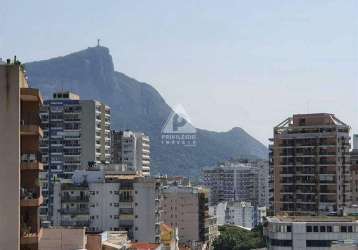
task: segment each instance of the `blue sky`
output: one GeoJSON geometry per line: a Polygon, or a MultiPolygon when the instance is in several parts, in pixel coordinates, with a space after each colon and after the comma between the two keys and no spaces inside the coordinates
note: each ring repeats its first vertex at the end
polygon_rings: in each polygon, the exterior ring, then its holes
{"type": "Polygon", "coordinates": [[[242,127],[265,144],[272,133],[272,127],[294,113],[319,112],[331,112],[352,126],[353,132],[358,132],[358,1],[318,1],[291,0],[283,1],[167,1],[123,1],[119,0],[107,1],[37,1],[0,0],[0,58],[12,57],[15,53],[23,62],[49,58],[94,46],[98,37],[102,39],[102,44],[110,48],[116,69],[142,81],[152,84],[163,96],[170,105],[182,104],[196,127],[224,131],[236,126],[242,127]]]}

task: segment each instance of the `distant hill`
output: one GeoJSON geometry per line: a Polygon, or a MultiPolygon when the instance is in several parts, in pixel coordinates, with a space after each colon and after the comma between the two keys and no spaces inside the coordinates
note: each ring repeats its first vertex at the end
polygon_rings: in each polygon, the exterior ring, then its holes
{"type": "Polygon", "coordinates": [[[39,88],[45,97],[51,97],[52,93],[62,89],[72,91],[80,95],[81,99],[96,99],[110,105],[112,109],[112,129],[130,129],[134,131],[142,131],[149,135],[151,139],[152,174],[160,173],[164,174],[194,176],[198,175],[201,167],[232,158],[267,158],[267,148],[241,128],[234,128],[226,132],[214,132],[201,129],[197,129],[197,147],[186,147],[179,145],[162,145],[161,140],[161,129],[172,110],[158,92],[150,85],[136,80],[120,72],[115,71],[112,58],[107,47],[92,47],[72,54],[41,61],[26,63],[25,66],[31,86],[39,88]]]}

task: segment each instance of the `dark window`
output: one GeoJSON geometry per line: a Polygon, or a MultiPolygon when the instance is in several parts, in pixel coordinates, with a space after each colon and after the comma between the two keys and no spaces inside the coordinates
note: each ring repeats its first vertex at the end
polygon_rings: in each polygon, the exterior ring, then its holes
{"type": "Polygon", "coordinates": [[[272,246],[292,246],[292,240],[282,240],[274,239],[270,239],[270,242],[272,246]]]}
{"type": "Polygon", "coordinates": [[[329,240],[306,240],[306,247],[330,247],[331,245],[331,241],[329,240]]]}
{"type": "Polygon", "coordinates": [[[291,232],[292,229],[291,226],[287,226],[287,232],[291,232]]]}
{"type": "Polygon", "coordinates": [[[313,232],[318,232],[318,226],[313,226],[313,232]]]}
{"type": "Polygon", "coordinates": [[[312,226],[306,226],[306,232],[312,232],[312,226]]]}
{"type": "Polygon", "coordinates": [[[327,232],[332,232],[332,226],[327,226],[327,232]]]}
{"type": "Polygon", "coordinates": [[[341,232],[347,232],[347,227],[345,226],[341,226],[341,232]]]}
{"type": "Polygon", "coordinates": [[[352,227],[353,226],[348,226],[348,232],[353,232],[352,227]]]}
{"type": "Polygon", "coordinates": [[[324,226],[320,226],[320,232],[326,232],[326,227],[324,226]]]}

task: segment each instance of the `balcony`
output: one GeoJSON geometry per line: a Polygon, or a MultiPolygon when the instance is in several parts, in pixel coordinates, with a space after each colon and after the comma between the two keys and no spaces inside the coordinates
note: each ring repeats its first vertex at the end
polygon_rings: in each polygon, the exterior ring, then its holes
{"type": "Polygon", "coordinates": [[[21,199],[20,205],[23,207],[39,207],[43,202],[43,198],[44,197],[40,196],[36,198],[27,198],[21,199]]]}
{"type": "Polygon", "coordinates": [[[41,154],[37,153],[33,153],[35,154],[22,154],[21,157],[21,162],[20,167],[21,165],[21,170],[43,170],[43,165],[41,162],[41,154]]]}
{"type": "Polygon", "coordinates": [[[89,202],[89,196],[82,196],[84,197],[76,196],[72,196],[66,195],[62,197],[61,198],[61,202],[77,202],[81,203],[82,202],[84,203],[89,202]]]}
{"type": "Polygon", "coordinates": [[[41,205],[43,201],[43,198],[40,191],[40,187],[28,188],[21,187],[20,198],[20,205],[24,207],[31,207],[35,206],[36,207],[41,205]]]}
{"type": "Polygon", "coordinates": [[[26,125],[22,123],[21,125],[20,132],[21,130],[21,135],[35,135],[43,137],[43,131],[39,125],[26,125]]]}
{"type": "Polygon", "coordinates": [[[41,94],[39,90],[38,89],[28,88],[21,88],[20,90],[21,100],[24,101],[31,101],[43,103],[43,99],[41,94]]]}
{"type": "Polygon", "coordinates": [[[89,212],[89,208],[64,208],[60,210],[62,214],[88,214],[89,212]]]}

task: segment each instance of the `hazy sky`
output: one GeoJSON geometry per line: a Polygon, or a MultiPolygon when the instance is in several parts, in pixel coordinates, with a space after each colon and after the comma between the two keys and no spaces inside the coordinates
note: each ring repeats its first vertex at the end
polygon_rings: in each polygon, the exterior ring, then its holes
{"type": "Polygon", "coordinates": [[[141,1],[128,0],[98,1],[67,0],[57,1],[30,1],[0,0],[0,57],[6,58],[15,54],[23,61],[44,59],[83,49],[96,44],[96,38],[101,38],[103,45],[109,47],[117,70],[153,85],[163,96],[170,105],[182,104],[196,127],[220,131],[225,131],[235,126],[240,126],[265,144],[272,133],[272,127],[294,113],[319,112],[331,112],[352,126],[353,132],[358,132],[358,0],[332,0],[236,1],[183,0],[141,1]]]}

